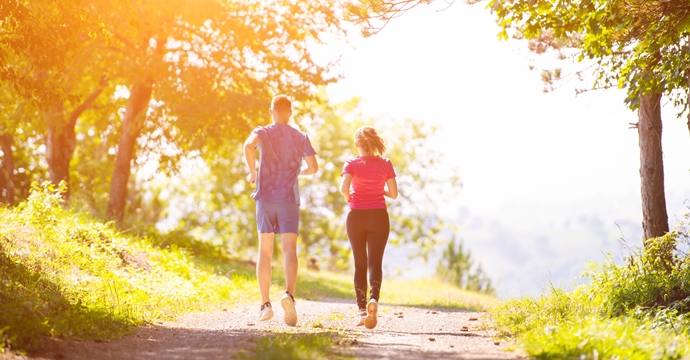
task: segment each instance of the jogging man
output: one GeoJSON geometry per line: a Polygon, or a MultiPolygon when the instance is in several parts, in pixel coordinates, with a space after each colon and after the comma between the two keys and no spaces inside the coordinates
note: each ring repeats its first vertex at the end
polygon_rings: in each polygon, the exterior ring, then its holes
{"type": "Polygon", "coordinates": [[[299,175],[311,175],[318,171],[316,154],[307,135],[288,124],[292,111],[292,103],[285,94],[273,97],[269,113],[273,120],[273,124],[256,127],[244,143],[244,156],[249,172],[247,179],[252,184],[257,184],[251,196],[256,202],[256,219],[259,236],[259,252],[257,262],[257,276],[262,302],[260,313],[260,321],[269,320],[274,315],[271,304],[269,293],[271,278],[271,261],[274,245],[274,234],[280,234],[284,259],[284,270],[286,291],[281,299],[285,323],[290,326],[298,324],[294,298],[298,267],[296,247],[299,225],[299,209],[300,199],[297,179],[299,175]],[[256,147],[260,148],[260,158],[258,175],[256,169],[256,147]],[[303,168],[303,159],[307,166],[303,168]]]}

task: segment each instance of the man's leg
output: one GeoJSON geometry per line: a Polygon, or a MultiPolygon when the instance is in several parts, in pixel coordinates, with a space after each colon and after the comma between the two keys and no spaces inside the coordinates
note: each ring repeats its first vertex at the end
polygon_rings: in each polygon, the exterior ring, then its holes
{"type": "Polygon", "coordinates": [[[284,271],[285,275],[286,291],[290,294],[294,296],[296,286],[298,267],[298,262],[296,250],[296,246],[298,234],[294,233],[281,233],[281,243],[284,260],[284,271]]]}
{"type": "Polygon", "coordinates": [[[270,298],[271,268],[271,261],[274,245],[274,233],[259,233],[259,253],[257,259],[256,271],[259,288],[262,299],[262,303],[270,302],[270,298]]]}
{"type": "Polygon", "coordinates": [[[284,267],[286,287],[286,293],[281,299],[281,304],[284,310],[284,320],[287,325],[292,326],[296,326],[297,322],[297,315],[295,307],[294,295],[296,284],[298,260],[297,261],[296,249],[297,233],[283,233],[281,236],[281,242],[284,260],[284,267]]]}

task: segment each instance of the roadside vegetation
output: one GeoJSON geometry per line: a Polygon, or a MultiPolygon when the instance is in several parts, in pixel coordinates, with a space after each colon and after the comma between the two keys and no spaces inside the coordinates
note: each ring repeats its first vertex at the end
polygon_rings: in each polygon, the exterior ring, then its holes
{"type": "Polygon", "coordinates": [[[171,319],[183,313],[230,305],[255,295],[257,291],[246,265],[229,263],[213,263],[191,255],[191,250],[175,245],[165,245],[165,239],[122,234],[112,223],[101,223],[82,214],[64,211],[61,205],[61,193],[65,190],[48,185],[42,188],[35,187],[28,200],[13,209],[0,208],[0,322],[0,349],[29,351],[41,345],[43,335],[87,340],[120,337],[135,326],[161,319],[171,319]]]}
{"type": "MultiPolygon", "coordinates": [[[[231,258],[217,248],[180,233],[161,235],[152,230],[123,232],[112,223],[105,223],[81,213],[62,209],[62,193],[66,189],[47,184],[40,186],[35,184],[29,198],[14,208],[0,207],[0,334],[0,353],[7,351],[22,353],[39,349],[46,336],[70,339],[95,340],[121,337],[140,325],[177,317],[188,312],[225,308],[236,304],[256,302],[258,292],[252,263],[231,258]]],[[[390,280],[386,300],[388,304],[431,306],[459,309],[487,310],[497,301],[492,297],[463,290],[436,280],[421,282],[405,282],[390,280]],[[425,289],[424,298],[417,296],[422,285],[425,289]]],[[[351,274],[313,271],[303,268],[300,272],[300,298],[315,300],[322,298],[353,298],[351,274]]],[[[317,352],[330,351],[322,344],[333,344],[338,334],[307,334],[297,342],[289,344],[281,334],[257,342],[256,354],[274,350],[275,346],[295,347],[281,352],[287,354],[309,344],[317,352]]],[[[279,292],[283,282],[281,271],[275,271],[272,291],[279,292]]]]}
{"type": "Polygon", "coordinates": [[[501,335],[516,340],[518,345],[531,357],[541,359],[682,359],[690,357],[690,323],[688,316],[690,309],[690,260],[687,253],[689,231],[682,222],[678,228],[662,237],[647,240],[643,250],[630,250],[623,264],[616,264],[610,254],[605,262],[590,264],[583,275],[592,281],[569,292],[553,287],[537,298],[518,298],[505,301],[491,311],[501,335]]]}

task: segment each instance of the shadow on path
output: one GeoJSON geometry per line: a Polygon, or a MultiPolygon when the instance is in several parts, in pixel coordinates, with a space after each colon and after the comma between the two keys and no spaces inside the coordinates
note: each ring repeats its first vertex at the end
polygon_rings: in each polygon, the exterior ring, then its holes
{"type": "Polygon", "coordinates": [[[49,339],[47,345],[40,354],[33,354],[36,359],[113,360],[138,359],[143,360],[203,359],[228,359],[241,352],[254,347],[251,339],[263,336],[263,331],[252,329],[203,330],[171,328],[160,326],[140,328],[135,334],[122,339],[100,342],[62,341],[58,339],[49,339]]]}

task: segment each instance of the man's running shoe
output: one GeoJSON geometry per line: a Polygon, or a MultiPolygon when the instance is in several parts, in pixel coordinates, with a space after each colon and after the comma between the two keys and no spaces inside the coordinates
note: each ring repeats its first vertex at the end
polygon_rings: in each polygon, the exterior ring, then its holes
{"type": "Polygon", "coordinates": [[[261,305],[260,314],[260,321],[263,321],[271,319],[274,315],[271,304],[270,302],[267,302],[261,305]]]}
{"type": "Polygon", "coordinates": [[[377,319],[378,303],[376,299],[371,299],[367,304],[366,310],[367,314],[364,320],[365,327],[369,329],[373,329],[377,324],[377,319]]]}
{"type": "Polygon", "coordinates": [[[297,322],[297,316],[295,306],[295,301],[293,296],[286,291],[286,292],[281,299],[281,304],[284,310],[284,319],[286,324],[290,326],[296,326],[297,322]]]}

